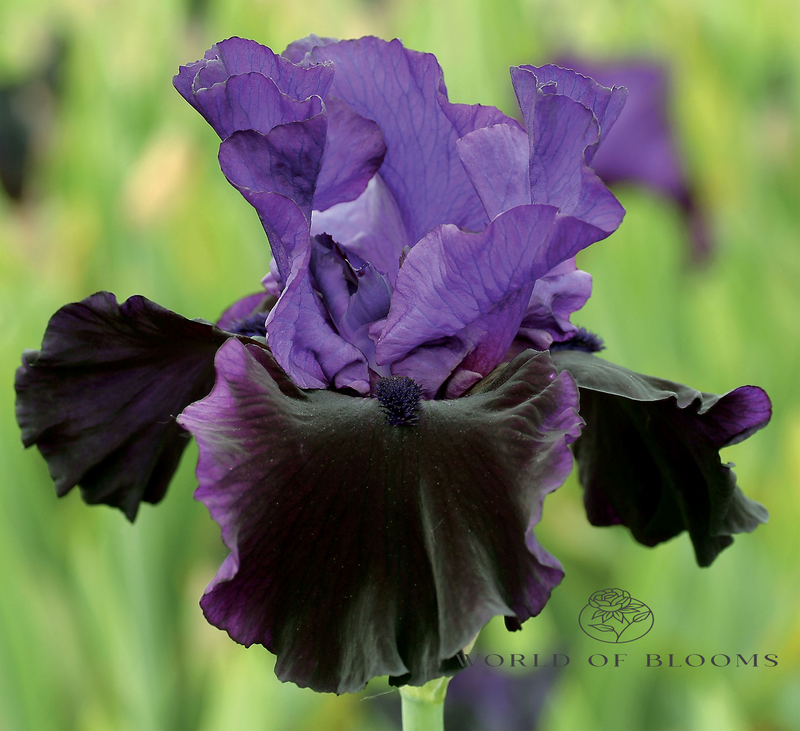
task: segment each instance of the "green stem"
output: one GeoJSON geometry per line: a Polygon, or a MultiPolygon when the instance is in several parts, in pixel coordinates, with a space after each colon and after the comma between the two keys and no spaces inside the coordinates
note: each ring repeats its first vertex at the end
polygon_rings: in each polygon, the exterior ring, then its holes
{"type": "Polygon", "coordinates": [[[408,686],[401,686],[400,691],[402,702],[402,725],[403,731],[444,731],[444,702],[448,684],[451,678],[437,678],[420,687],[408,686]]]}

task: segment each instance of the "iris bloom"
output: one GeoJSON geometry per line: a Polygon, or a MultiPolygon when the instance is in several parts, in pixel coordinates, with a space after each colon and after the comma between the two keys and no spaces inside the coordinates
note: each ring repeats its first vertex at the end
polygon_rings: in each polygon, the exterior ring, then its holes
{"type": "Polygon", "coordinates": [[[688,530],[700,563],[707,566],[736,532],[752,530],[766,518],[763,508],[744,497],[717,451],[765,425],[771,411],[763,390],[747,385],[720,398],[626,370],[598,358],[599,340],[569,322],[590,295],[591,278],[575,268],[574,255],[617,229],[624,211],[591,168],[596,151],[623,108],[626,92],[553,65],[511,69],[524,125],[491,107],[451,104],[435,57],[374,38],[337,42],[312,36],[289,46],[281,57],[255,42],[233,38],[215,45],[202,60],[181,68],[174,85],[219,133],[221,170],[261,217],[274,261],[264,291],[234,304],[216,324],[184,318],[137,296],[121,305],[105,292],[59,310],[48,325],[41,352],[26,352],[17,376],[17,413],[25,445],[36,444],[48,462],[59,496],[80,484],[86,502],[117,505],[133,520],[140,502],[161,499],[190,433],[199,443],[197,498],[207,506],[231,552],[200,601],[206,618],[243,645],[262,644],[277,655],[277,676],[320,691],[357,692],[374,676],[389,675],[392,683],[419,685],[462,668],[459,653],[493,615],[503,615],[510,630],[540,612],[564,571],[533,535],[545,495],[564,483],[576,454],[591,523],[625,525],[648,546],[688,530]]]}

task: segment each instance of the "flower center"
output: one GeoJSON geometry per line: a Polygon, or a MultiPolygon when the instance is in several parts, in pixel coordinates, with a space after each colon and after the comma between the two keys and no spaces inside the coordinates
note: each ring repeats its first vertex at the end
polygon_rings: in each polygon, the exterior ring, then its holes
{"type": "Polygon", "coordinates": [[[265,324],[267,313],[263,312],[257,312],[240,319],[227,328],[228,332],[241,335],[248,337],[266,336],[266,328],[265,324]]]}
{"type": "Polygon", "coordinates": [[[386,421],[392,426],[413,425],[418,421],[420,400],[422,396],[422,389],[411,378],[403,376],[391,376],[380,379],[375,388],[375,394],[386,417],[386,421]]]}
{"type": "Polygon", "coordinates": [[[553,342],[550,347],[550,351],[565,350],[579,350],[591,353],[600,351],[606,349],[603,340],[599,336],[581,327],[571,338],[562,342],[553,342]]]}

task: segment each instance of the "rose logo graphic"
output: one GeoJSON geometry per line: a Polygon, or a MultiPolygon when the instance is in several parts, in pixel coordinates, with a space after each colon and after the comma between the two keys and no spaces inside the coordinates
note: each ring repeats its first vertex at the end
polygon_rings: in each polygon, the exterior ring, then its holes
{"type": "Polygon", "coordinates": [[[625,643],[639,639],[649,632],[654,623],[653,613],[644,603],[631,597],[628,592],[618,588],[609,588],[596,591],[590,597],[587,604],[580,613],[579,622],[581,629],[592,638],[607,643],[625,643]]]}

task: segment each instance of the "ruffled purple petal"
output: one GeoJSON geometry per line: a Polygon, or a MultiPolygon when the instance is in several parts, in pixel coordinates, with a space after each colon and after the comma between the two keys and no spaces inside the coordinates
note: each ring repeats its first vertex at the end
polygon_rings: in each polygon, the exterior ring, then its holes
{"type": "Polygon", "coordinates": [[[282,125],[273,129],[267,135],[251,130],[237,132],[220,145],[219,159],[223,172],[231,183],[242,191],[279,193],[294,202],[309,221],[317,181],[322,163],[327,129],[327,118],[319,114],[307,120],[282,125]]]}
{"type": "Polygon", "coordinates": [[[369,336],[369,329],[377,321],[384,319],[388,313],[391,299],[391,288],[386,278],[369,263],[338,245],[328,235],[318,235],[312,243],[310,271],[338,333],[346,340],[355,345],[365,356],[372,367],[377,370],[374,355],[375,343],[369,336]]]}
{"type": "Polygon", "coordinates": [[[566,442],[578,435],[577,392],[571,377],[557,377],[547,354],[525,353],[477,395],[451,402],[422,402],[416,426],[390,426],[377,401],[325,391],[302,391],[293,386],[264,349],[231,341],[217,354],[217,383],[208,398],[187,408],[178,420],[197,437],[200,448],[197,498],[207,505],[231,553],[200,603],[208,620],[246,646],[259,642],[278,655],[277,676],[315,690],[341,693],[361,690],[372,677],[389,674],[395,683],[420,684],[461,668],[455,657],[493,615],[504,614],[515,625],[538,613],[563,574],[558,562],[537,544],[532,529],[540,517],[543,497],[562,483],[572,466],[566,442]]]}
{"type": "Polygon", "coordinates": [[[314,210],[323,211],[339,203],[355,200],[363,193],[368,183],[381,166],[387,149],[380,128],[376,123],[357,114],[343,101],[330,97],[326,101],[328,125],[326,144],[321,170],[317,181],[313,204],[314,210]]]}
{"type": "Polygon", "coordinates": [[[321,115],[308,120],[279,126],[266,135],[251,131],[236,132],[220,146],[220,164],[227,178],[256,209],[268,236],[282,287],[280,299],[267,318],[268,341],[277,360],[298,385],[305,388],[326,388],[332,383],[340,388],[352,388],[361,393],[369,392],[369,383],[366,359],[357,349],[336,333],[309,280],[310,246],[309,242],[311,209],[325,145],[327,118],[321,115]]]}
{"type": "Polygon", "coordinates": [[[499,125],[509,126],[519,131],[524,131],[519,123],[514,119],[506,115],[495,107],[478,104],[472,105],[451,103],[447,98],[447,91],[442,77],[440,85],[440,105],[442,110],[454,126],[458,137],[462,137],[479,129],[499,125]]]}
{"type": "Polygon", "coordinates": [[[301,101],[313,96],[325,97],[333,79],[333,67],[328,63],[305,68],[275,54],[268,48],[250,40],[234,37],[216,44],[206,52],[204,59],[181,67],[173,82],[176,89],[190,104],[203,113],[196,95],[200,91],[225,82],[235,76],[256,73],[272,80],[280,92],[295,100],[301,101]]]}
{"type": "Polygon", "coordinates": [[[413,376],[429,396],[434,395],[456,366],[465,358],[463,367],[483,376],[504,359],[524,316],[536,281],[561,261],[562,252],[552,253],[553,246],[561,243],[560,227],[572,220],[558,217],[553,206],[517,206],[500,215],[480,235],[463,232],[453,226],[440,226],[412,249],[399,273],[386,326],[377,344],[377,363],[392,364],[392,373],[410,375],[415,367],[426,367],[425,377],[415,370],[413,376]]]}
{"type": "MultiPolygon", "coordinates": [[[[558,66],[549,64],[539,67],[524,65],[519,68],[533,73],[537,80],[536,86],[540,89],[554,85],[556,90],[546,92],[566,96],[591,110],[599,126],[599,140],[604,141],[625,107],[628,91],[624,86],[612,84],[611,88],[603,86],[592,78],[558,66]]],[[[523,113],[530,103],[533,90],[529,82],[521,82],[520,91],[525,97],[526,104],[521,106],[523,113]]],[[[595,145],[586,161],[590,164],[597,149],[595,145]]]]}
{"type": "MultiPolygon", "coordinates": [[[[176,87],[202,114],[223,140],[240,131],[251,130],[266,135],[277,126],[311,119],[322,112],[323,102],[332,78],[332,66],[319,64],[312,68],[302,68],[276,55],[269,49],[249,41],[231,39],[214,47],[203,61],[183,68],[175,79],[176,87]]],[[[323,209],[359,196],[382,163],[385,147],[378,124],[357,115],[343,101],[326,97],[325,112],[328,122],[325,160],[321,171],[314,171],[316,208],[323,209]]]]}
{"type": "Polygon", "coordinates": [[[311,33],[309,36],[290,43],[281,55],[296,64],[305,66],[309,66],[315,63],[309,56],[310,53],[315,47],[338,43],[339,39],[328,37],[321,37],[311,33]]]}
{"type": "MultiPolygon", "coordinates": [[[[608,235],[618,228],[625,211],[607,188],[587,165],[602,138],[600,123],[592,108],[562,93],[561,86],[554,81],[540,82],[533,67],[512,68],[512,78],[523,115],[530,143],[529,171],[531,188],[531,202],[557,206],[562,215],[574,217],[608,235]]],[[[624,99],[624,90],[604,90],[612,96],[605,108],[612,107],[613,99],[624,99]]],[[[574,93],[573,87],[564,90],[574,93]]]]}
{"type": "Polygon", "coordinates": [[[570,316],[585,305],[591,295],[592,287],[592,277],[588,273],[577,269],[574,258],[565,261],[537,280],[516,338],[522,343],[521,351],[529,347],[538,350],[546,350],[555,342],[566,340],[576,332],[578,328],[570,322],[570,316]]]}
{"type": "Polygon", "coordinates": [[[331,384],[340,389],[349,388],[366,395],[370,389],[368,369],[365,355],[335,331],[328,313],[311,283],[309,265],[311,251],[307,249],[303,258],[296,261],[296,271],[292,274],[277,303],[270,313],[266,324],[268,341],[276,359],[297,385],[303,388],[327,388],[331,384]]]}
{"type": "Polygon", "coordinates": [[[604,64],[582,60],[568,60],[562,64],[589,75],[605,85],[620,84],[629,89],[628,100],[612,132],[603,135],[603,143],[591,164],[598,176],[607,184],[628,183],[646,186],[671,199],[683,210],[693,245],[693,258],[699,261],[707,257],[713,245],[705,219],[696,203],[689,178],[685,169],[668,108],[670,95],[667,69],[662,64],[646,59],[636,59],[618,63],[604,64]]]}
{"type": "Polygon", "coordinates": [[[406,50],[398,40],[387,42],[372,37],[315,47],[307,57],[317,62],[333,61],[336,71],[330,94],[345,101],[359,114],[378,123],[387,146],[387,152],[380,175],[396,199],[406,230],[414,243],[440,223],[451,223],[472,230],[481,230],[487,223],[486,215],[458,157],[455,145],[459,133],[442,108],[441,70],[434,56],[406,50]]]}
{"type": "Polygon", "coordinates": [[[580,386],[581,414],[587,424],[574,447],[588,518],[593,525],[625,524],[639,542],[651,547],[688,530],[699,565],[708,567],[722,550],[733,542],[732,534],[752,531],[769,517],[763,506],[749,499],[739,490],[731,465],[720,462],[719,449],[741,441],[766,425],[771,417],[771,401],[761,388],[745,385],[721,396],[703,393],[677,383],[638,374],[579,350],[562,350],[552,355],[558,369],[569,372],[580,386]]]}
{"type": "Polygon", "coordinates": [[[47,462],[58,496],[64,496],[78,483],[86,503],[105,503],[119,508],[133,521],[141,501],[156,503],[163,497],[190,436],[174,419],[188,404],[207,395],[214,382],[213,360],[218,347],[231,336],[207,322],[188,320],[138,295],[121,304],[109,292],[102,292],[62,308],[50,319],[40,351],[26,351],[15,378],[17,418],[26,448],[36,444],[47,462]]]}
{"type": "Polygon", "coordinates": [[[628,99],[613,132],[604,131],[603,144],[591,164],[599,176],[608,183],[623,181],[644,183],[668,195],[678,197],[686,191],[685,178],[672,137],[667,109],[667,80],[664,68],[654,62],[641,61],[609,65],[594,64],[583,61],[570,61],[570,67],[587,72],[601,83],[623,84],[628,90],[628,99]]]}
{"type": "Polygon", "coordinates": [[[457,146],[460,157],[490,219],[494,218],[504,211],[516,206],[531,204],[529,169],[529,142],[527,134],[521,128],[500,124],[472,132],[458,141],[457,146]]]}
{"type": "Polygon", "coordinates": [[[322,102],[320,97],[314,96],[298,101],[281,92],[273,80],[254,72],[231,77],[225,82],[194,92],[194,100],[201,114],[223,140],[238,131],[251,129],[266,134],[279,125],[311,118],[321,112],[322,102]]]}
{"type": "Polygon", "coordinates": [[[396,280],[402,249],[413,244],[406,230],[394,197],[378,172],[370,181],[366,189],[356,200],[340,204],[322,212],[314,210],[312,217],[312,234],[327,233],[338,243],[370,262],[377,270],[389,277],[391,284],[396,280]]]}
{"type": "Polygon", "coordinates": [[[267,234],[282,283],[286,283],[293,270],[295,259],[302,257],[308,248],[311,208],[317,178],[321,165],[327,126],[326,119],[320,115],[309,120],[279,126],[266,135],[251,131],[237,132],[221,144],[219,155],[221,168],[228,179],[256,209],[267,234]]]}

